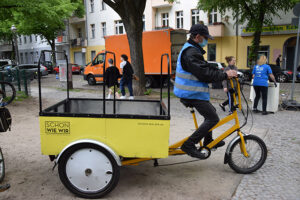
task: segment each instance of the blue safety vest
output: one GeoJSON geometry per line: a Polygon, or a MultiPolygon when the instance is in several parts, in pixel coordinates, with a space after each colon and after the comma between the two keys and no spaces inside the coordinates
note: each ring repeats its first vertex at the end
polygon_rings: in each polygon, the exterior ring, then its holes
{"type": "Polygon", "coordinates": [[[183,51],[188,48],[191,47],[198,49],[198,48],[191,44],[187,42],[188,43],[185,43],[178,57],[177,64],[175,82],[174,89],[174,93],[177,97],[187,99],[196,99],[209,101],[210,97],[209,92],[209,87],[207,83],[201,82],[193,75],[187,71],[183,70],[181,63],[181,56],[183,51]]]}

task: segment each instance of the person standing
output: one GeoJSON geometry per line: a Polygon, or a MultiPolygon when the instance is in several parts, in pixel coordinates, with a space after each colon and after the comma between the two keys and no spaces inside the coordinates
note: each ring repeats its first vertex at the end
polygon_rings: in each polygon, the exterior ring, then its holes
{"type": "Polygon", "coordinates": [[[277,84],[275,78],[269,65],[265,64],[267,63],[267,59],[265,55],[261,55],[258,61],[256,66],[254,67],[252,72],[253,76],[253,84],[256,96],[255,97],[254,101],[253,112],[258,112],[257,108],[260,97],[262,96],[262,109],[263,109],[262,113],[263,115],[267,115],[268,114],[266,110],[267,106],[268,86],[268,82],[269,76],[273,81],[277,88],[277,84]]]}
{"type": "Polygon", "coordinates": [[[116,89],[118,88],[118,78],[122,77],[121,76],[119,71],[117,67],[115,66],[114,65],[113,59],[108,59],[108,62],[109,66],[106,70],[105,73],[105,83],[108,87],[109,90],[107,98],[110,99],[111,97],[112,91],[118,99],[119,97],[120,99],[119,94],[116,89]]]}
{"type": "MultiPolygon", "coordinates": [[[[195,145],[204,137],[204,145],[206,145],[213,141],[212,134],[209,130],[219,122],[219,118],[213,105],[209,102],[210,98],[208,83],[222,81],[229,78],[236,77],[237,73],[233,70],[229,70],[225,73],[217,68],[211,67],[205,60],[203,55],[207,52],[203,49],[207,44],[209,39],[214,39],[209,34],[207,26],[200,24],[195,24],[190,29],[190,39],[184,44],[178,57],[177,64],[174,88],[174,93],[185,106],[194,107],[204,117],[204,121],[194,133],[185,141],[181,147],[181,150],[188,154],[189,156],[201,159],[205,159],[205,154],[198,150],[195,145]]],[[[220,147],[226,144],[223,140],[214,147],[220,147]]]]}
{"type": "Polygon", "coordinates": [[[129,99],[134,99],[132,85],[132,81],[134,72],[132,67],[129,61],[128,60],[128,56],[122,53],[121,58],[122,63],[121,61],[120,67],[122,71],[123,75],[121,80],[120,83],[120,87],[122,95],[120,98],[120,99],[124,99],[126,98],[125,85],[127,85],[130,95],[129,99]]]}
{"type": "MultiPolygon", "coordinates": [[[[233,98],[232,90],[234,89],[236,89],[231,87],[230,82],[229,80],[224,80],[222,83],[224,91],[227,94],[228,98],[227,100],[220,104],[218,105],[223,109],[221,110],[225,111],[225,106],[228,105],[229,105],[229,112],[232,113],[234,109],[234,105],[233,98]]],[[[237,67],[235,66],[236,62],[236,58],[232,56],[227,56],[229,57],[225,57],[226,61],[228,64],[228,65],[224,70],[225,72],[231,70],[238,71],[237,67]]]]}
{"type": "Polygon", "coordinates": [[[281,60],[281,56],[283,55],[279,54],[276,60],[276,65],[279,66],[280,66],[281,60]]]}

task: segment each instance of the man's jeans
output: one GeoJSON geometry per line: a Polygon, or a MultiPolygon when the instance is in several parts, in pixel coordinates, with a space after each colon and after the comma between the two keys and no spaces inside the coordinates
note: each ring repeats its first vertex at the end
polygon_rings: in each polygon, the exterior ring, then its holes
{"type": "Polygon", "coordinates": [[[189,137],[189,141],[194,143],[195,144],[199,143],[202,138],[205,137],[204,141],[204,145],[208,144],[212,139],[212,132],[208,131],[213,127],[219,122],[219,118],[214,107],[209,101],[199,100],[185,99],[181,99],[181,102],[185,105],[191,107],[195,107],[196,110],[204,117],[204,121],[194,133],[189,137]]]}
{"type": "Polygon", "coordinates": [[[132,81],[132,79],[126,79],[122,78],[120,82],[120,87],[122,95],[123,96],[127,95],[126,94],[125,91],[125,87],[123,86],[127,85],[130,95],[131,96],[133,96],[132,81]]]}

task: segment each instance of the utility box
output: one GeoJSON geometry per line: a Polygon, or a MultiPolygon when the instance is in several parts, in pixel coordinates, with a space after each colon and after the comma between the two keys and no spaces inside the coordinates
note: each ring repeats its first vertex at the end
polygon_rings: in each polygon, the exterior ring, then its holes
{"type": "MultiPolygon", "coordinates": [[[[268,91],[267,107],[267,111],[270,112],[276,112],[278,111],[279,99],[279,91],[280,85],[281,84],[277,83],[277,87],[276,88],[273,82],[269,82],[268,91]]],[[[256,96],[253,85],[252,87],[251,85],[250,95],[250,99],[252,103],[252,108],[253,108],[255,96],[256,96]]],[[[262,111],[262,95],[258,103],[257,109],[261,111],[262,111]]]]}

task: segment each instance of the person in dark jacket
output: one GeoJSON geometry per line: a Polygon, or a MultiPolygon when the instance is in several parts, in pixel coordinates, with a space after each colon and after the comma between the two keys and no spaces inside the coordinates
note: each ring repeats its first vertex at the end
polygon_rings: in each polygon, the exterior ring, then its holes
{"type": "Polygon", "coordinates": [[[113,65],[115,64],[114,63],[112,59],[108,59],[108,61],[109,67],[106,69],[105,74],[105,83],[109,89],[108,97],[106,98],[110,99],[111,97],[112,92],[114,92],[116,97],[116,98],[120,98],[118,93],[116,89],[118,88],[118,78],[122,77],[121,76],[119,71],[117,67],[113,65]]]}
{"type": "Polygon", "coordinates": [[[123,86],[127,85],[130,95],[129,99],[134,99],[132,85],[132,80],[134,72],[132,67],[129,61],[128,60],[128,56],[122,53],[121,58],[122,63],[121,61],[120,67],[122,70],[123,75],[121,80],[120,83],[120,87],[122,95],[120,99],[124,99],[126,98],[125,87],[123,86]]]}
{"type": "MultiPolygon", "coordinates": [[[[205,157],[207,156],[196,148],[195,144],[199,143],[202,138],[204,138],[204,145],[206,145],[213,141],[212,134],[209,130],[219,122],[219,118],[213,105],[209,101],[210,97],[208,83],[216,82],[225,80],[229,78],[236,77],[237,75],[236,71],[230,70],[224,73],[224,72],[214,67],[211,67],[205,60],[203,56],[206,52],[202,48],[207,45],[208,39],[214,39],[209,34],[208,28],[202,24],[194,24],[190,30],[190,38],[183,47],[178,57],[177,63],[176,74],[174,89],[174,94],[181,99],[181,102],[186,106],[191,107],[195,107],[198,112],[204,117],[204,121],[194,133],[185,141],[181,147],[182,151],[193,157],[201,159],[207,158],[205,157]]],[[[225,142],[221,140],[215,147],[223,146],[225,142]]]]}
{"type": "MultiPolygon", "coordinates": [[[[229,112],[232,113],[234,109],[233,94],[233,89],[236,89],[236,85],[234,81],[233,83],[235,88],[232,88],[229,80],[224,80],[222,83],[224,91],[227,94],[228,98],[228,99],[221,104],[219,104],[223,111],[225,111],[225,106],[228,105],[229,105],[229,112]]],[[[225,72],[229,70],[233,70],[238,71],[237,67],[235,65],[236,61],[235,57],[231,56],[227,56],[229,57],[225,57],[226,61],[227,61],[228,65],[224,70],[225,72]]]]}

